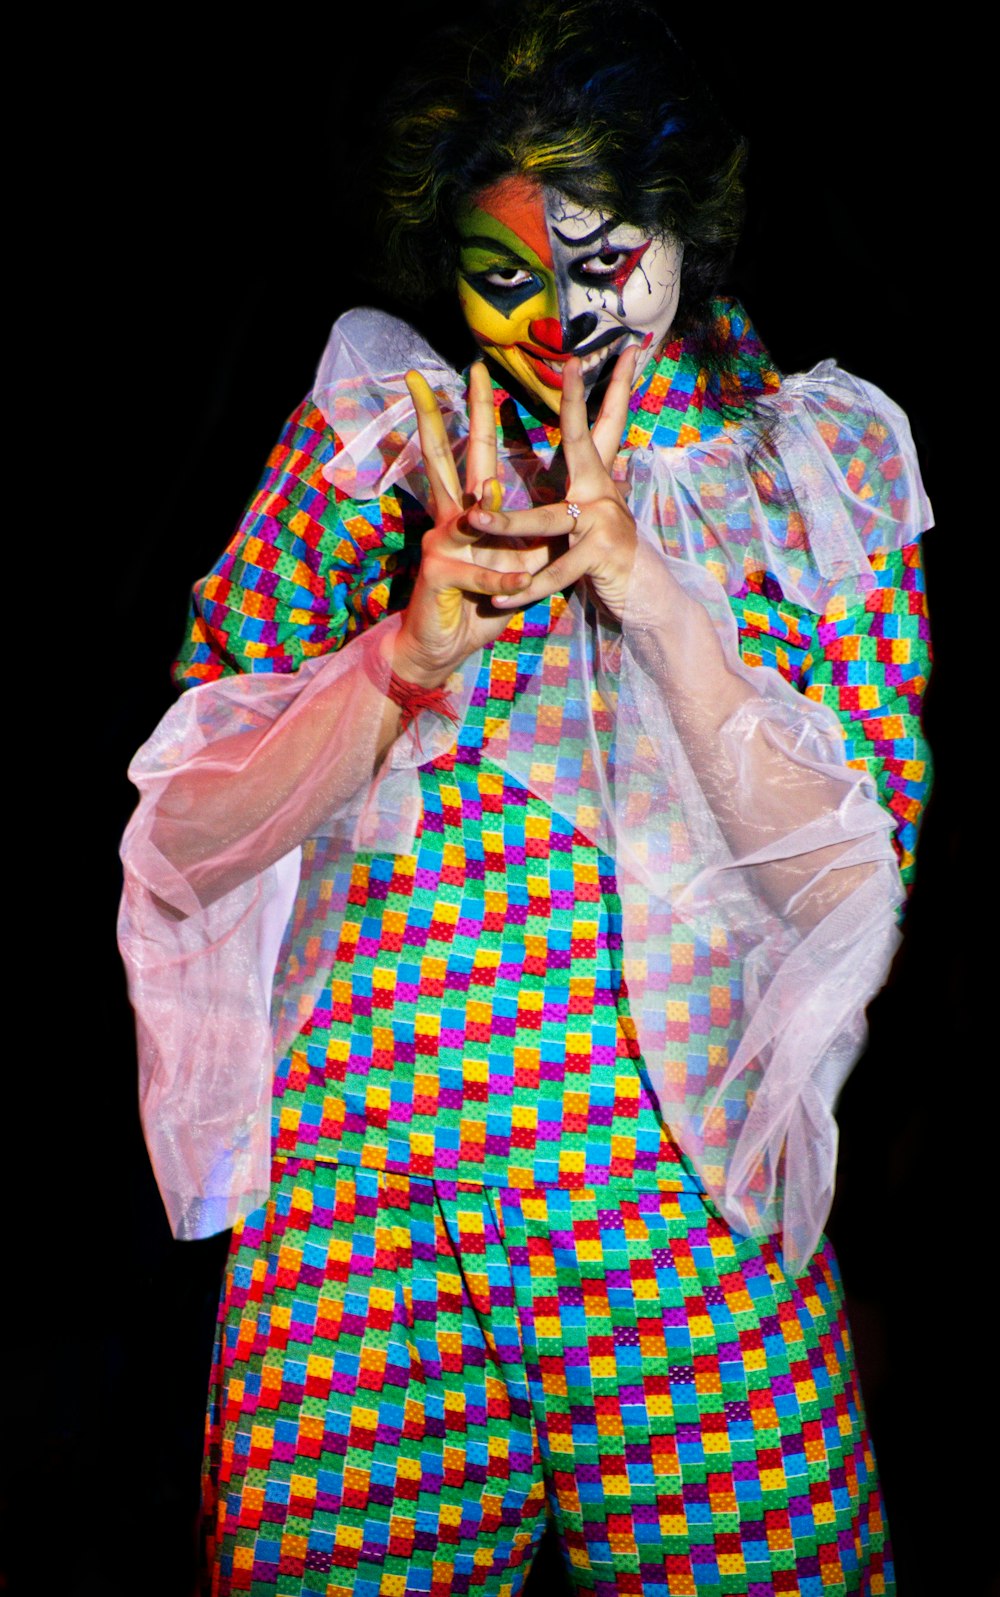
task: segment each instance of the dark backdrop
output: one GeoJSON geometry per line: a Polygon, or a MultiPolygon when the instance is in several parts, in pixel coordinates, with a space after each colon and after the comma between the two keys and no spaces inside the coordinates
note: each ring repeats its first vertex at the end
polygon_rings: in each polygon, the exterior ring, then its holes
{"type": "MultiPolygon", "coordinates": [[[[80,750],[74,765],[43,744],[36,793],[56,800],[54,896],[34,894],[45,977],[32,1007],[42,1047],[19,1047],[16,1075],[26,1088],[37,1140],[25,1144],[31,1173],[14,1210],[21,1351],[8,1363],[17,1434],[8,1590],[76,1597],[188,1597],[203,1396],[223,1244],[170,1241],[136,1122],[131,1019],[113,946],[117,840],[132,803],[126,761],[172,700],[167,668],[183,627],[187,589],[226,542],[284,418],[307,390],[332,317],[351,304],[378,301],[363,273],[374,244],[360,204],[371,87],[396,71],[425,15],[462,14],[456,5],[416,6],[356,20],[349,40],[334,11],[293,19],[276,11],[256,28],[234,11],[228,28],[183,27],[161,11],[141,39],[87,32],[88,60],[124,50],[125,69],[80,70],[57,139],[27,140],[43,179],[41,234],[52,246],[29,253],[51,351],[40,356],[44,529],[26,564],[55,555],[56,591],[47,609],[61,723],[80,750]]],[[[940,767],[903,954],[871,1014],[872,1042],[843,1099],[841,1187],[832,1223],[848,1287],[869,1407],[906,1594],[977,1589],[949,1575],[978,1488],[955,1451],[948,1371],[962,1363],[968,1260],[954,1174],[944,1174],[938,1082],[959,1068],[958,741],[958,560],[947,552],[955,531],[955,482],[945,466],[944,420],[968,363],[968,318],[953,314],[954,271],[941,238],[958,156],[950,132],[958,100],[944,43],[872,10],[827,36],[799,9],[776,8],[741,26],[733,13],[694,21],[664,9],[750,143],[750,219],[733,280],[783,370],[797,370],[829,355],[884,388],[909,411],[941,528],[926,541],[938,659],[926,717],[940,767]]],[[[422,325],[457,358],[448,324],[432,313],[422,325]]],[[[531,1590],[557,1589],[543,1570],[531,1590]]]]}

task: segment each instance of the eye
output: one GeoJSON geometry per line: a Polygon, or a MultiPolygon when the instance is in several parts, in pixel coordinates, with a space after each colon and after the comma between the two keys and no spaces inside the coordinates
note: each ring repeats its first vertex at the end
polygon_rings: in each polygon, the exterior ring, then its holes
{"type": "Polygon", "coordinates": [[[492,261],[487,257],[481,268],[475,258],[463,262],[461,274],[472,289],[503,316],[509,317],[524,303],[540,292],[542,284],[538,274],[515,262],[492,261]]]}
{"type": "Polygon", "coordinates": [[[576,270],[589,277],[616,277],[629,259],[635,254],[635,250],[609,249],[576,263],[576,270]]]}
{"type": "Polygon", "coordinates": [[[484,273],[480,274],[483,281],[496,288],[521,288],[534,280],[532,274],[521,268],[511,266],[507,267],[496,267],[484,273]]]}
{"type": "Polygon", "coordinates": [[[593,288],[595,284],[601,285],[598,291],[602,293],[611,290],[620,294],[652,242],[649,238],[636,246],[623,245],[619,247],[609,244],[602,250],[588,256],[582,256],[570,266],[570,275],[579,284],[593,288]]]}

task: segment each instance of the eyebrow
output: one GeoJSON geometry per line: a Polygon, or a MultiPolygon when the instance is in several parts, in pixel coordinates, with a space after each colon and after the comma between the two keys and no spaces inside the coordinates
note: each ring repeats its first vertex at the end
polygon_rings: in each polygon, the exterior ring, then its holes
{"type": "Polygon", "coordinates": [[[567,236],[553,226],[552,233],[566,246],[573,248],[588,246],[600,238],[610,235],[620,227],[630,225],[618,219],[609,219],[599,224],[591,233],[578,237],[567,236]]]}
{"type": "Polygon", "coordinates": [[[477,247],[489,250],[495,253],[501,253],[517,262],[528,269],[530,263],[502,240],[486,235],[462,235],[460,241],[460,248],[477,247]]]}

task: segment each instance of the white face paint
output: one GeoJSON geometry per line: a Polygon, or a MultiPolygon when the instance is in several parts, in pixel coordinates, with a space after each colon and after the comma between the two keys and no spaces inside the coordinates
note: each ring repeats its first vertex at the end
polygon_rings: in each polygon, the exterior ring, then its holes
{"type": "Polygon", "coordinates": [[[546,190],[546,215],[558,288],[565,348],[582,358],[584,381],[594,380],[605,363],[630,343],[639,343],[643,351],[659,351],[673,323],[679,298],[683,245],[663,235],[652,235],[631,224],[618,222],[601,211],[585,209],[555,190],[546,190]]]}
{"type": "Polygon", "coordinates": [[[539,186],[534,180],[514,175],[471,199],[457,217],[462,241],[458,290],[466,318],[481,346],[550,407],[558,411],[564,362],[571,356],[579,357],[587,386],[594,384],[609,361],[631,343],[657,354],[672,325],[679,297],[683,247],[669,236],[652,234],[600,211],[584,208],[557,190],[539,186]]]}

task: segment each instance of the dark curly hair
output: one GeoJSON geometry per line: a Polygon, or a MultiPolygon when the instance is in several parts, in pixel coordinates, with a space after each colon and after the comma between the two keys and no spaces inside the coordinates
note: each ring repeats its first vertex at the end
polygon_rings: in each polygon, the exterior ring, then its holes
{"type": "Polygon", "coordinates": [[[511,173],[524,174],[650,232],[668,232],[685,244],[680,315],[686,324],[698,317],[720,284],[736,244],[742,219],[744,143],[732,130],[655,10],[638,0],[524,0],[509,2],[484,21],[444,30],[433,37],[433,53],[393,87],[394,114],[388,120],[382,158],[380,225],[383,239],[384,281],[405,299],[422,300],[455,281],[458,247],[454,218],[458,203],[511,173]]]}

